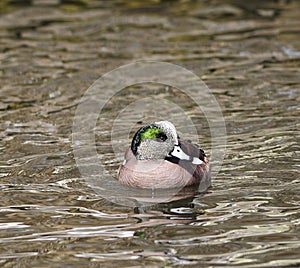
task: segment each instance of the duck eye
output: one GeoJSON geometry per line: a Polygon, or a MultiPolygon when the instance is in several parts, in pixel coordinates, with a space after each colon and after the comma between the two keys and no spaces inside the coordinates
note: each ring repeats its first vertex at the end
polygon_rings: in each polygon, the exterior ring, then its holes
{"type": "Polygon", "coordinates": [[[163,141],[167,140],[167,137],[164,133],[160,133],[156,136],[156,140],[160,142],[165,142],[163,141]]]}

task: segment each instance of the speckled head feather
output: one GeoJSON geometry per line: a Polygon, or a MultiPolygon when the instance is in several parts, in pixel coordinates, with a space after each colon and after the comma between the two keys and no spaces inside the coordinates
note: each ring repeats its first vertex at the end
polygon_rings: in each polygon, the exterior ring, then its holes
{"type": "Polygon", "coordinates": [[[178,137],[177,132],[175,127],[171,122],[167,121],[157,121],[159,122],[154,122],[153,124],[161,129],[165,134],[173,139],[175,144],[178,145],[178,137]]]}
{"type": "Polygon", "coordinates": [[[174,145],[178,143],[177,134],[174,125],[167,121],[161,121],[157,122],[153,122],[139,129],[134,136],[131,145],[131,149],[136,158],[140,160],[149,159],[164,159],[171,152],[174,147],[174,145]]]}
{"type": "Polygon", "coordinates": [[[139,146],[142,140],[142,134],[144,133],[150,128],[154,127],[153,124],[149,124],[149,125],[144,126],[139,129],[135,134],[132,140],[131,147],[132,153],[133,151],[134,155],[136,155],[138,146],[139,146]]]}

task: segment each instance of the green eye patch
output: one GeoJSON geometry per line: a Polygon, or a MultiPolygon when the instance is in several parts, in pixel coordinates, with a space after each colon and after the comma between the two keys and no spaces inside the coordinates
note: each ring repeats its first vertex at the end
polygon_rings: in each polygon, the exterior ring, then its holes
{"type": "Polygon", "coordinates": [[[140,145],[140,143],[146,139],[154,140],[159,139],[160,141],[164,141],[168,138],[167,137],[161,129],[156,126],[152,124],[150,125],[148,125],[141,128],[137,131],[133,138],[131,145],[132,152],[136,155],[138,146],[140,145]]]}
{"type": "Polygon", "coordinates": [[[157,134],[163,133],[162,130],[156,127],[151,127],[147,129],[146,130],[146,131],[141,133],[141,137],[140,135],[141,141],[142,141],[146,139],[152,139],[152,140],[156,138],[159,135],[157,134]]]}

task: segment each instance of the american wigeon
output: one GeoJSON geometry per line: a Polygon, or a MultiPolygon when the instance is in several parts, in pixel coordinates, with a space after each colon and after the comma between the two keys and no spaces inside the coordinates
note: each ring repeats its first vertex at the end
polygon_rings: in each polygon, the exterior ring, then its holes
{"type": "Polygon", "coordinates": [[[185,186],[198,185],[204,180],[210,185],[210,169],[209,162],[203,150],[199,149],[197,146],[178,137],[175,126],[171,123],[167,121],[160,121],[151,123],[139,129],[134,136],[131,145],[127,150],[125,154],[125,159],[118,172],[118,178],[120,182],[126,185],[135,187],[155,189],[185,187],[185,186]]]}

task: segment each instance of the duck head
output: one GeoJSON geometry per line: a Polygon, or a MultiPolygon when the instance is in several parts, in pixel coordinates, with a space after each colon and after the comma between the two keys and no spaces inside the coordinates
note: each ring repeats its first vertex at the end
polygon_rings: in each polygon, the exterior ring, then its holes
{"type": "Polygon", "coordinates": [[[195,164],[199,164],[204,163],[199,158],[190,156],[185,153],[182,149],[180,145],[180,140],[177,133],[175,126],[171,122],[167,121],[157,121],[149,124],[139,129],[134,136],[131,145],[131,149],[133,153],[137,160],[159,160],[163,159],[168,160],[172,162],[177,163],[181,160],[189,161],[195,164]]]}

